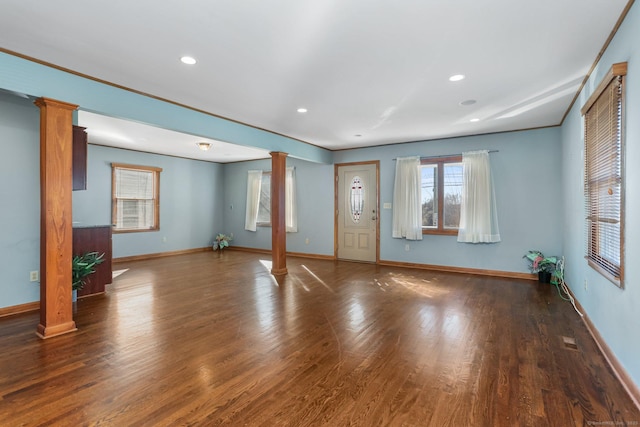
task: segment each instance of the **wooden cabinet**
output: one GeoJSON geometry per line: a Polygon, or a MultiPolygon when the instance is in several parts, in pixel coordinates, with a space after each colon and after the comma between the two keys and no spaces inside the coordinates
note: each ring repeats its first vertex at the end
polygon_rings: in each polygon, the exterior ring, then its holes
{"type": "Polygon", "coordinates": [[[73,178],[73,190],[86,190],[87,186],[87,135],[85,127],[73,126],[73,142],[72,146],[73,156],[73,170],[72,174],[73,178]]]}
{"type": "Polygon", "coordinates": [[[80,255],[87,252],[93,252],[104,253],[104,262],[100,264],[96,267],[96,272],[90,275],[83,289],[78,291],[78,297],[97,294],[105,293],[105,285],[112,283],[112,228],[109,224],[108,226],[99,226],[77,227],[73,227],[73,255],[80,255]]]}

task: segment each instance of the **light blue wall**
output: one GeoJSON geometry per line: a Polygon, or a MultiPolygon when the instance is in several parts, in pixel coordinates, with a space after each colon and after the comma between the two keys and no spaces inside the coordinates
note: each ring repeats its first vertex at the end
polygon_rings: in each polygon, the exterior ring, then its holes
{"type": "Polygon", "coordinates": [[[39,270],[40,242],[40,224],[39,109],[29,100],[0,92],[0,198],[2,202],[0,213],[0,308],[39,300],[39,282],[29,282],[29,272],[39,270]]]}
{"type": "Polygon", "coordinates": [[[225,186],[224,193],[224,228],[216,231],[218,233],[233,234],[233,240],[230,245],[236,246],[247,247],[259,249],[271,249],[271,227],[257,227],[257,232],[244,231],[246,205],[247,173],[248,170],[262,170],[267,171],[271,170],[271,159],[266,159],[257,161],[233,163],[224,165],[225,186]]]}
{"type": "Polygon", "coordinates": [[[223,166],[220,164],[138,152],[94,145],[90,144],[88,152],[88,178],[87,190],[73,192],[73,221],[78,225],[111,224],[111,162],[158,167],[163,169],[160,175],[160,230],[151,232],[113,234],[113,254],[115,258],[129,256],[180,250],[210,246],[213,240],[215,230],[223,224],[223,207],[219,202],[224,191],[223,166]]]}
{"type": "MultiPolygon", "coordinates": [[[[500,150],[491,154],[502,242],[495,244],[459,244],[454,236],[425,235],[423,241],[409,241],[391,238],[392,209],[381,209],[381,260],[516,272],[528,272],[527,264],[521,257],[528,249],[538,249],[549,254],[562,254],[561,163],[560,127],[546,129],[422,142],[340,151],[334,153],[334,163],[341,163],[380,160],[380,204],[392,203],[395,168],[394,157],[406,155],[426,156],[458,153],[479,149],[500,150]],[[411,251],[404,251],[408,242],[411,251]]],[[[298,179],[299,233],[287,233],[287,251],[333,255],[334,166],[330,165],[319,165],[288,158],[288,165],[295,165],[298,179]]],[[[244,231],[247,171],[253,169],[271,170],[270,159],[225,165],[225,216],[226,232],[234,232],[234,245],[270,250],[271,244],[271,227],[259,227],[256,233],[244,231]]]]}
{"type": "Polygon", "coordinates": [[[381,207],[380,240],[380,256],[382,260],[517,272],[527,272],[527,265],[521,257],[528,249],[537,249],[549,254],[560,254],[562,250],[562,216],[559,203],[561,199],[561,152],[559,127],[545,129],[401,144],[336,152],[333,159],[337,163],[372,160],[380,160],[380,203],[381,207]],[[500,229],[502,241],[495,244],[470,244],[458,243],[455,236],[424,235],[422,241],[411,241],[392,238],[392,209],[383,209],[384,203],[392,203],[396,157],[413,155],[428,156],[455,154],[479,149],[500,150],[490,154],[494,179],[500,229]],[[405,252],[406,243],[411,248],[405,252]]]}
{"type": "Polygon", "coordinates": [[[296,190],[298,213],[298,233],[287,233],[287,251],[303,253],[308,253],[334,256],[334,221],[333,217],[334,207],[334,166],[307,162],[295,159],[288,159],[287,165],[296,167],[296,190]],[[305,243],[308,238],[309,244],[305,243]]]}
{"type": "MultiPolygon", "coordinates": [[[[306,162],[298,159],[287,158],[287,166],[294,166],[296,170],[298,218],[298,233],[287,233],[287,251],[333,256],[333,165],[329,165],[306,162]]],[[[233,245],[262,249],[271,249],[271,227],[258,227],[256,233],[244,230],[246,202],[247,171],[252,170],[271,171],[271,159],[229,164],[224,165],[225,185],[225,207],[224,222],[226,229],[218,232],[234,233],[233,245]]]]}
{"type": "Polygon", "coordinates": [[[563,233],[566,261],[566,280],[593,323],[615,355],[636,384],[640,384],[640,340],[636,337],[640,327],[638,312],[640,301],[640,241],[640,194],[636,187],[640,182],[640,122],[640,46],[640,6],[636,2],[598,65],[562,127],[564,211],[564,228],[563,233]],[[626,120],[625,135],[626,151],[625,236],[625,289],[619,289],[588,266],[584,258],[585,245],[583,179],[583,121],[579,111],[613,63],[629,61],[625,95],[626,120]]]}

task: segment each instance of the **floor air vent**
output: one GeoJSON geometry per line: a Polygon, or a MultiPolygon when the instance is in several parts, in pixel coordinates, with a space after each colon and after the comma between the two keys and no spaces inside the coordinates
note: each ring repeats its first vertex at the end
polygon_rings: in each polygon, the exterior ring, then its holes
{"type": "Polygon", "coordinates": [[[565,348],[573,350],[578,350],[578,348],[575,339],[570,337],[562,336],[562,338],[565,348]]]}

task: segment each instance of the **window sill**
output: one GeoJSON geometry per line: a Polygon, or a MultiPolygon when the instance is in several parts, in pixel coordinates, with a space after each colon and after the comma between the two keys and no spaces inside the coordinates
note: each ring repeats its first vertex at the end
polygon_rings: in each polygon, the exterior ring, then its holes
{"type": "Polygon", "coordinates": [[[423,229],[422,232],[423,235],[446,235],[457,236],[458,234],[458,229],[449,229],[441,230],[423,229]]]}
{"type": "Polygon", "coordinates": [[[622,278],[614,276],[605,269],[600,266],[600,265],[589,258],[585,257],[587,261],[588,265],[604,277],[609,281],[621,289],[624,288],[622,278]]]}
{"type": "Polygon", "coordinates": [[[112,231],[113,234],[135,233],[138,232],[148,232],[159,231],[159,227],[155,227],[157,228],[139,229],[119,229],[113,228],[112,231]]]}

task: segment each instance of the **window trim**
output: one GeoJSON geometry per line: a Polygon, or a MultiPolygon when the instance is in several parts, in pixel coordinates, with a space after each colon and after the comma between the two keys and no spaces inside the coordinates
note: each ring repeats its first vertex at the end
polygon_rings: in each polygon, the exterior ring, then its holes
{"type": "Polygon", "coordinates": [[[442,202],[444,199],[444,165],[450,163],[462,163],[462,155],[453,155],[449,156],[426,157],[420,159],[420,167],[427,165],[437,165],[437,196],[436,194],[438,211],[438,228],[428,228],[422,227],[422,235],[446,235],[457,236],[459,231],[459,227],[453,228],[444,228],[444,221],[439,220],[444,217],[444,206],[442,202]]]}
{"type": "Polygon", "coordinates": [[[114,234],[156,231],[160,230],[159,209],[159,205],[160,199],[159,195],[160,183],[160,172],[162,172],[162,168],[146,166],[117,163],[111,163],[112,171],[112,189],[111,193],[112,199],[112,231],[114,234]],[[139,229],[116,229],[117,208],[116,187],[116,169],[124,169],[148,172],[154,172],[154,223],[151,228],[139,229]]]}
{"type": "MultiPolygon", "coordinates": [[[[625,144],[624,138],[625,108],[625,77],[627,73],[627,62],[613,64],[596,89],[581,109],[581,113],[584,118],[584,186],[585,208],[585,247],[587,264],[611,282],[620,288],[624,288],[624,262],[625,252],[624,248],[625,212],[625,144]],[[605,265],[604,257],[597,246],[594,250],[590,242],[599,242],[597,235],[598,227],[594,226],[590,220],[589,207],[593,204],[590,198],[591,191],[588,184],[593,180],[589,174],[588,161],[589,143],[587,131],[589,110],[594,106],[616,78],[620,78],[620,93],[618,98],[620,105],[617,139],[619,140],[619,151],[620,183],[619,218],[619,240],[620,244],[619,253],[619,266],[607,261],[618,269],[618,276],[605,265]]],[[[591,141],[591,145],[595,145],[597,141],[591,141]]]]}

